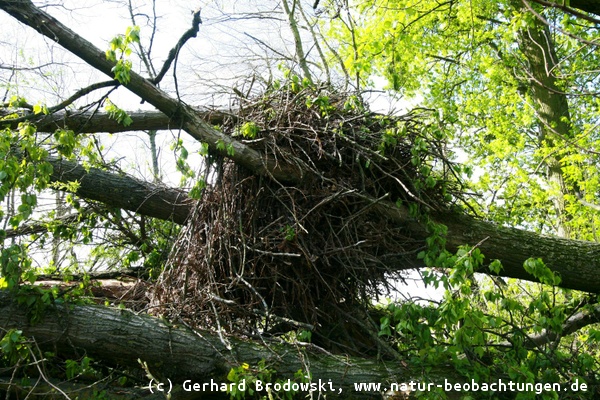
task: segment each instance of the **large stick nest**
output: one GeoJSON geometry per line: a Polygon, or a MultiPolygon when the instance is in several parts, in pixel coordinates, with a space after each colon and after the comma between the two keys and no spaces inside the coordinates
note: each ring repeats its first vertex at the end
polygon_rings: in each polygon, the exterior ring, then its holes
{"type": "Polygon", "coordinates": [[[300,185],[286,185],[269,178],[257,176],[226,159],[210,159],[218,178],[205,191],[189,223],[179,239],[154,294],[154,302],[163,306],[164,311],[197,327],[211,327],[238,334],[281,333],[299,328],[313,330],[313,340],[333,341],[347,349],[362,350],[356,344],[361,341],[349,326],[357,324],[368,330],[370,322],[364,318],[374,298],[389,293],[400,271],[411,267],[424,243],[411,239],[410,233],[375,212],[373,205],[379,201],[395,202],[416,210],[445,208],[451,196],[447,176],[449,168],[435,115],[425,110],[394,117],[377,115],[368,111],[356,96],[336,94],[323,87],[317,88],[274,90],[257,99],[241,101],[239,116],[223,125],[222,130],[275,158],[302,165],[309,177],[300,185]]]}

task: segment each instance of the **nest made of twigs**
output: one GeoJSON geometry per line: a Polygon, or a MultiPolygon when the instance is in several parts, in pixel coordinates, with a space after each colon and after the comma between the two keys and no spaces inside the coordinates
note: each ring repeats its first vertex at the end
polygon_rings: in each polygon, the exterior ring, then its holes
{"type": "MultiPolygon", "coordinates": [[[[212,327],[239,334],[280,333],[299,328],[313,330],[316,335],[330,339],[342,326],[347,337],[349,320],[362,320],[363,328],[369,324],[360,313],[365,315],[373,299],[391,289],[390,278],[397,275],[397,262],[411,266],[422,243],[412,239],[410,233],[375,212],[372,205],[379,200],[437,209],[446,207],[450,188],[446,174],[448,164],[443,155],[443,143],[436,138],[438,128],[434,118],[425,110],[394,117],[377,115],[368,111],[357,97],[334,93],[326,87],[295,90],[289,88],[271,91],[256,99],[242,101],[237,119],[230,121],[221,128],[272,157],[302,166],[310,177],[300,184],[288,185],[256,175],[226,159],[211,159],[219,177],[205,191],[186,227],[174,247],[170,261],[155,288],[154,303],[164,306],[162,311],[198,327],[212,327]]],[[[347,341],[339,336],[335,340],[348,348],[356,345],[356,337],[347,341]]]]}

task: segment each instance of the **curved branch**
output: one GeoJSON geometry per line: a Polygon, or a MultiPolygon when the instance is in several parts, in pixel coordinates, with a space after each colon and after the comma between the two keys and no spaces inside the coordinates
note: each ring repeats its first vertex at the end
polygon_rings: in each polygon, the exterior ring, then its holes
{"type": "Polygon", "coordinates": [[[582,328],[591,324],[600,323],[600,305],[596,304],[591,311],[581,311],[570,318],[563,324],[561,332],[545,331],[537,335],[531,336],[528,339],[525,343],[526,346],[532,346],[530,347],[540,346],[555,341],[560,338],[576,332],[582,328]]]}
{"type": "MultiPolygon", "coordinates": [[[[79,90],[67,99],[58,104],[47,109],[47,115],[51,115],[66,108],[78,99],[92,92],[92,91],[107,87],[114,87],[119,85],[119,82],[115,80],[111,80],[93,84],[85,88],[79,90]]],[[[44,114],[29,113],[17,118],[4,120],[1,122],[10,124],[13,127],[17,126],[19,122],[34,120],[44,114]]],[[[30,110],[34,107],[28,104],[25,107],[30,110]]]]}
{"type": "Polygon", "coordinates": [[[181,37],[176,44],[170,51],[167,58],[164,63],[163,66],[158,74],[152,81],[154,84],[158,84],[162,79],[166,73],[169,69],[172,63],[179,53],[181,49],[189,39],[196,37],[199,30],[199,26],[202,22],[200,15],[201,9],[199,9],[193,13],[193,18],[192,25],[181,37]]]}

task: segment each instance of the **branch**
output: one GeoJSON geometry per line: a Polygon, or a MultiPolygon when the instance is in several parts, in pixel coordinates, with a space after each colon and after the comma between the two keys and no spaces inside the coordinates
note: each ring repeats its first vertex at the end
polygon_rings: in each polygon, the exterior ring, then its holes
{"type": "MultiPolygon", "coordinates": [[[[77,133],[114,133],[136,131],[163,130],[176,129],[180,127],[171,118],[159,111],[143,111],[127,112],[133,122],[126,127],[112,118],[108,113],[100,112],[66,110],[47,115],[41,114],[31,114],[29,121],[36,125],[38,132],[53,132],[57,129],[69,129],[77,133]]],[[[239,118],[228,111],[210,110],[197,110],[198,116],[211,125],[220,125],[228,118],[239,118]]],[[[17,129],[19,120],[0,120],[0,126],[17,129]]],[[[4,114],[0,110],[0,117],[4,114]]]]}
{"type": "Polygon", "coordinates": [[[158,84],[162,79],[166,73],[169,69],[173,61],[176,57],[181,49],[189,39],[196,37],[199,30],[199,26],[202,22],[200,15],[201,9],[199,9],[193,13],[192,27],[189,28],[181,37],[176,44],[170,51],[167,58],[164,63],[163,66],[158,74],[152,81],[154,84],[158,84]]]}
{"type": "Polygon", "coordinates": [[[185,192],[168,187],[146,182],[127,175],[119,175],[95,168],[87,169],[76,163],[49,157],[48,161],[53,167],[53,172],[51,178],[52,182],[79,182],[79,186],[75,194],[84,198],[101,202],[110,206],[135,212],[140,214],[165,220],[171,220],[179,224],[184,224],[192,209],[194,203],[185,192]]]}
{"type": "Polygon", "coordinates": [[[560,1],[558,0],[551,1],[537,0],[530,0],[536,3],[545,6],[559,9],[574,16],[588,21],[594,23],[599,24],[600,20],[589,16],[576,10],[577,9],[600,16],[600,5],[597,1],[581,0],[560,1]]]}
{"type": "Polygon", "coordinates": [[[581,311],[570,318],[564,323],[561,332],[545,331],[537,335],[530,336],[524,345],[534,347],[553,342],[560,338],[576,332],[582,328],[591,324],[600,323],[600,305],[596,304],[591,311],[581,311]]]}
{"type": "Polygon", "coordinates": [[[0,377],[0,390],[3,394],[6,393],[7,398],[15,398],[19,399],[34,398],[42,398],[48,400],[65,400],[64,394],[58,393],[57,388],[72,397],[67,397],[66,399],[79,399],[83,398],[88,399],[99,398],[99,391],[109,398],[115,400],[129,400],[133,399],[156,400],[164,400],[165,396],[161,393],[151,395],[146,389],[137,387],[124,387],[111,385],[105,381],[100,381],[95,383],[85,382],[82,383],[70,381],[66,382],[60,382],[56,379],[50,379],[32,382],[31,386],[23,385],[19,385],[8,377],[0,377]],[[8,397],[11,395],[16,397],[8,397]]]}
{"type": "Polygon", "coordinates": [[[47,232],[49,228],[49,224],[60,225],[67,225],[76,222],[84,215],[90,211],[89,209],[82,209],[81,212],[74,213],[55,218],[51,221],[45,222],[37,221],[22,225],[15,229],[9,229],[5,230],[5,238],[11,238],[21,236],[47,232]]]}
{"type": "Polygon", "coordinates": [[[582,194],[578,191],[576,191],[575,194],[579,202],[584,206],[592,209],[598,211],[600,211],[600,205],[589,202],[585,200],[582,194]]]}
{"type": "MultiPolygon", "coordinates": [[[[433,220],[447,226],[446,246],[449,251],[455,251],[461,246],[468,244],[473,245],[486,238],[479,248],[489,262],[496,259],[502,262],[503,269],[499,275],[504,277],[520,279],[537,282],[534,276],[530,275],[523,267],[524,262],[530,258],[541,258],[549,268],[561,277],[560,287],[594,293],[600,293],[600,243],[565,239],[547,236],[519,229],[503,227],[462,214],[450,212],[434,212],[432,216],[433,220]]],[[[425,225],[411,217],[407,207],[398,207],[391,203],[381,201],[374,205],[375,210],[404,228],[416,240],[425,241],[430,234],[425,225]]],[[[397,270],[426,267],[421,263],[416,262],[412,265],[406,265],[406,261],[397,260],[397,270]]],[[[493,274],[485,268],[475,272],[493,274]]]]}
{"type": "MultiPolygon", "coordinates": [[[[110,81],[106,81],[93,84],[85,88],[79,90],[69,98],[54,106],[47,108],[47,114],[50,115],[64,109],[70,105],[78,99],[92,92],[92,91],[107,87],[114,87],[120,84],[115,79],[110,81]]],[[[16,126],[20,122],[28,120],[32,120],[39,116],[40,114],[29,113],[17,118],[4,120],[1,122],[10,124],[12,126],[16,126]]],[[[27,105],[27,109],[31,110],[33,108],[29,105],[27,105]]]]}
{"type": "MultiPolygon", "coordinates": [[[[130,70],[130,81],[125,87],[172,119],[174,125],[179,126],[197,140],[206,143],[213,154],[218,154],[233,160],[238,164],[260,175],[264,175],[279,181],[290,183],[297,182],[303,179],[305,172],[298,166],[268,157],[227,135],[220,132],[205,122],[195,109],[175,99],[159,89],[152,82],[130,70]]],[[[96,69],[113,78],[112,70],[115,64],[107,60],[104,53],[89,42],[48,14],[34,5],[28,0],[0,0],[0,8],[16,19],[57,43],[96,69]]]]}

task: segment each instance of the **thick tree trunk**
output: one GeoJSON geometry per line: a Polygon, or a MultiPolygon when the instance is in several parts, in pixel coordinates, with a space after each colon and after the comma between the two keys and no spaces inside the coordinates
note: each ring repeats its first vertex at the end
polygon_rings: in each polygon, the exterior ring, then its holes
{"type": "MultiPolygon", "coordinates": [[[[381,398],[381,392],[359,393],[354,391],[354,382],[382,382],[382,388],[390,388],[389,383],[421,382],[425,380],[421,370],[412,371],[395,360],[388,362],[336,356],[307,345],[272,342],[264,345],[228,337],[219,337],[217,333],[202,331],[194,332],[184,327],[170,326],[155,318],[100,306],[73,306],[55,305],[45,311],[42,321],[30,325],[26,310],[13,302],[8,292],[0,292],[0,326],[4,329],[20,329],[26,337],[34,338],[42,350],[58,351],[61,355],[79,357],[84,354],[110,364],[140,369],[140,362],[145,362],[153,375],[164,382],[170,379],[174,386],[174,399],[197,398],[202,393],[190,393],[182,390],[182,383],[186,380],[199,383],[212,382],[227,383],[227,375],[231,368],[246,363],[254,367],[263,359],[270,368],[275,368],[280,379],[292,379],[297,371],[310,371],[314,382],[331,382],[336,392],[327,392],[327,398],[381,398]]],[[[461,382],[463,378],[450,368],[442,366],[428,373],[430,381],[443,384],[445,379],[454,382],[461,382]]]]}
{"type": "MultiPolygon", "coordinates": [[[[522,266],[528,258],[542,258],[549,268],[555,272],[562,278],[561,287],[596,293],[600,293],[600,244],[596,243],[545,236],[519,229],[502,227],[462,214],[445,212],[432,215],[434,220],[447,226],[447,248],[451,251],[457,250],[459,246],[468,244],[473,246],[477,245],[488,261],[499,259],[504,267],[500,276],[536,281],[522,266]]],[[[378,211],[407,229],[415,239],[423,240],[429,235],[424,225],[410,217],[407,209],[399,208],[392,204],[381,202],[377,206],[378,211]]],[[[491,273],[487,270],[481,270],[482,273],[491,273]]]]}
{"type": "MultiPolygon", "coordinates": [[[[432,215],[434,219],[448,227],[447,242],[448,251],[456,251],[462,244],[478,245],[488,261],[496,259],[500,260],[504,268],[500,275],[506,277],[535,281],[535,278],[524,270],[523,263],[531,257],[542,258],[550,268],[562,277],[561,287],[600,294],[600,244],[592,242],[578,241],[546,236],[518,229],[501,227],[469,216],[456,213],[445,212],[432,215]]],[[[89,199],[102,202],[110,206],[126,209],[148,216],[173,221],[180,224],[185,222],[193,206],[193,202],[183,191],[142,181],[126,175],[118,175],[92,168],[89,172],[75,163],[51,159],[54,169],[53,180],[62,182],[77,181],[81,183],[76,195],[89,199]]],[[[373,201],[375,209],[409,232],[414,239],[424,241],[429,235],[425,225],[410,216],[407,209],[384,201],[373,201]]],[[[414,263],[408,264],[403,256],[395,262],[388,260],[398,270],[425,267],[422,263],[415,259],[414,263]]],[[[490,272],[482,269],[483,274],[490,272]]]]}
{"type": "MultiPolygon", "coordinates": [[[[556,148],[558,143],[570,137],[570,116],[568,100],[566,94],[559,87],[557,83],[556,72],[558,58],[555,49],[549,27],[538,19],[534,19],[533,26],[520,32],[519,45],[528,62],[529,66],[527,73],[531,90],[531,96],[534,103],[532,107],[536,110],[539,126],[539,145],[543,147],[556,148]]],[[[568,188],[565,182],[560,156],[550,155],[544,158],[548,183],[552,192],[551,196],[557,220],[556,232],[559,237],[570,238],[570,230],[567,223],[569,218],[566,209],[565,199],[567,195],[574,195],[573,191],[568,188]]],[[[520,0],[514,0],[515,9],[526,11],[520,0]]]]}

